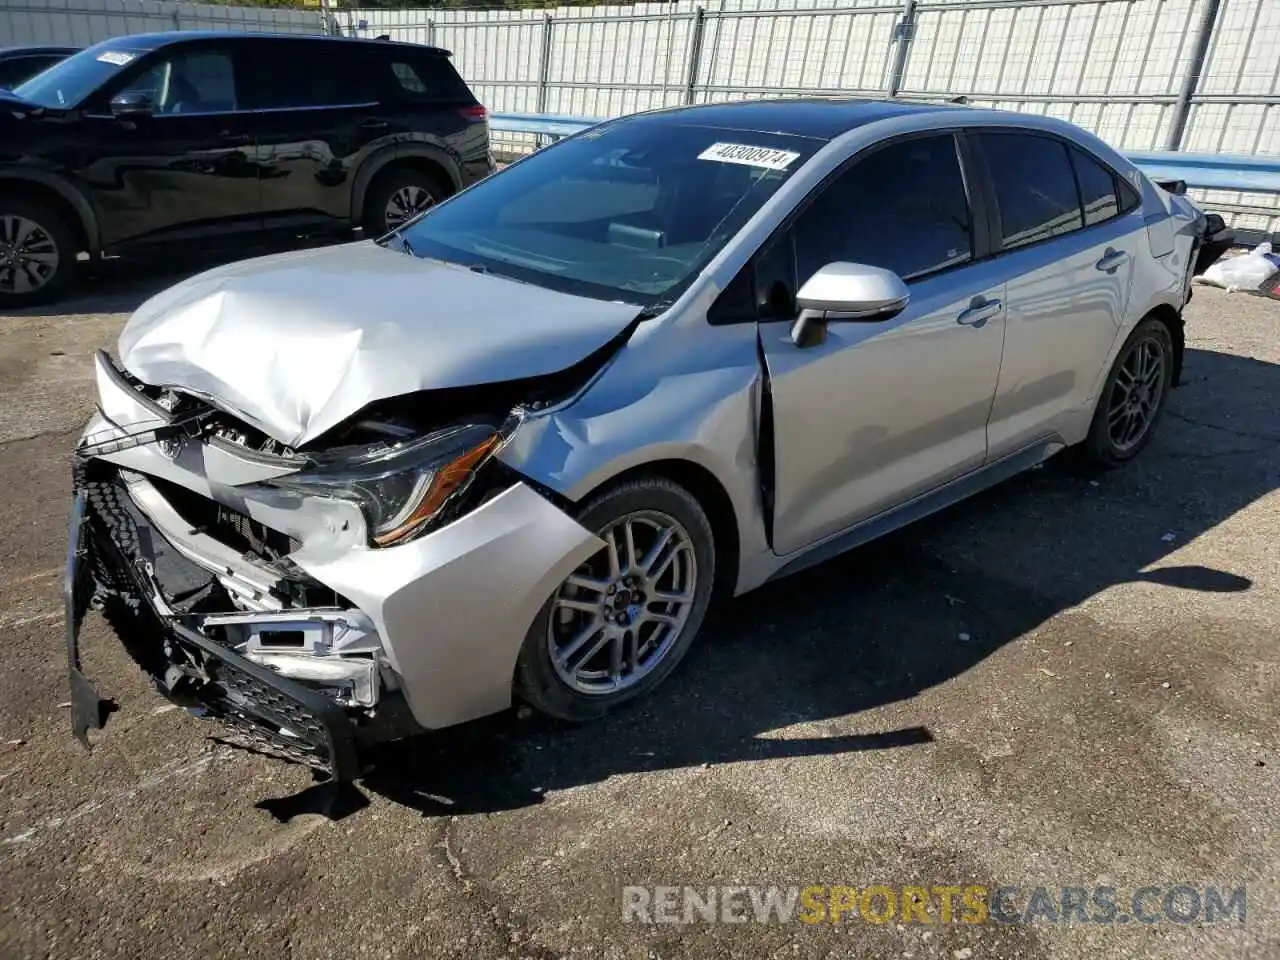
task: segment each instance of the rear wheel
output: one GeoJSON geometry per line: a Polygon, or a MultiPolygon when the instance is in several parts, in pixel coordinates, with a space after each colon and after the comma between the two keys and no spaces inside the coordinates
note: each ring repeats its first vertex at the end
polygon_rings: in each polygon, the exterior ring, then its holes
{"type": "Polygon", "coordinates": [[[626,482],[591,500],[578,515],[579,522],[599,535],[607,546],[571,574],[548,599],[526,636],[516,668],[517,694],[542,712],[565,720],[580,721],[598,717],[617,705],[650,692],[676,668],[700,629],[710,600],[716,562],[713,532],[703,510],[691,493],[665,479],[655,478],[626,482]]]}
{"type": "Polygon", "coordinates": [[[1140,323],[1123,346],[1105,383],[1083,450],[1090,460],[1104,466],[1118,466],[1134,458],[1150,440],[1165,407],[1172,380],[1174,360],[1173,344],[1168,328],[1157,319],[1147,318],[1140,323]]]}
{"type": "Polygon", "coordinates": [[[56,212],[40,204],[14,198],[0,198],[0,306],[18,307],[51,301],[66,290],[72,280],[76,259],[76,245],[72,230],[56,212]]]}
{"type": "Polygon", "coordinates": [[[362,223],[366,237],[379,237],[399,228],[419,214],[444,199],[447,191],[430,173],[412,168],[402,168],[393,170],[379,176],[370,188],[366,197],[362,223]]]}

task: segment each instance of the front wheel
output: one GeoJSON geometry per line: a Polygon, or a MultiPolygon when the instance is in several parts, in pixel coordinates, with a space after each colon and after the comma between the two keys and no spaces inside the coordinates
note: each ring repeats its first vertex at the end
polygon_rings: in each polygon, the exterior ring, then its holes
{"type": "Polygon", "coordinates": [[[1134,458],[1149,441],[1164,410],[1172,381],[1174,358],[1172,339],[1166,325],[1153,318],[1147,318],[1137,326],[1122,348],[1106,380],[1083,450],[1090,460],[1104,466],[1119,466],[1134,458]]]}
{"type": "Polygon", "coordinates": [[[591,500],[577,516],[580,523],[597,533],[607,546],[571,574],[549,598],[526,635],[516,669],[516,692],[539,711],[564,720],[581,721],[596,718],[622,703],[648,693],[675,669],[698,633],[710,601],[716,561],[713,531],[699,502],[683,488],[660,477],[626,482],[591,500]]]}
{"type": "Polygon", "coordinates": [[[59,215],[41,204],[12,198],[0,198],[0,307],[19,307],[48,302],[60,295],[71,282],[75,267],[76,247],[72,231],[59,215]]]}

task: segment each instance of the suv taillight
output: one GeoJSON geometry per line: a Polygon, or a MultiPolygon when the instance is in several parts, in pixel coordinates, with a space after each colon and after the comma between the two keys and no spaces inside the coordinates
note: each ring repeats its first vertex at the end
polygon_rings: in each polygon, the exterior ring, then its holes
{"type": "Polygon", "coordinates": [[[466,119],[474,121],[487,121],[488,113],[487,109],[484,105],[476,104],[469,106],[458,108],[458,113],[466,119]]]}

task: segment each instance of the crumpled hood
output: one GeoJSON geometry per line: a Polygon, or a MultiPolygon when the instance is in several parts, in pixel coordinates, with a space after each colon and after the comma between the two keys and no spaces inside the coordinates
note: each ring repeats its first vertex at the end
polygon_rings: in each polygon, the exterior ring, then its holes
{"type": "Polygon", "coordinates": [[[198,275],[150,299],[136,311],[119,337],[119,357],[127,370],[147,384],[184,389],[248,420],[280,443],[300,447],[375,401],[424,390],[499,382],[557,372],[573,365],[620,333],[641,312],[638,306],[573,296],[431,260],[422,260],[367,241],[244,261],[198,275]]]}

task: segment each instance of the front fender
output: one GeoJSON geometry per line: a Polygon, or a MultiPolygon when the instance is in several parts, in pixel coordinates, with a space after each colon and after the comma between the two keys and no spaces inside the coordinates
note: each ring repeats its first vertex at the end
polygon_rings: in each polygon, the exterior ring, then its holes
{"type": "Polygon", "coordinates": [[[743,577],[751,558],[767,551],[757,467],[757,428],[760,375],[754,323],[733,327],[688,326],[653,322],[643,323],[626,346],[579,396],[528,418],[499,457],[521,474],[573,502],[581,502],[623,474],[671,460],[695,465],[711,475],[723,489],[733,507],[742,564],[736,578],[739,593],[746,588],[743,577]]]}
{"type": "Polygon", "coordinates": [[[0,185],[11,184],[20,189],[25,185],[37,184],[55,193],[70,206],[76,215],[85,238],[89,254],[96,258],[101,252],[101,240],[99,218],[85,191],[66,176],[58,172],[25,164],[5,163],[0,165],[0,185]]]}

